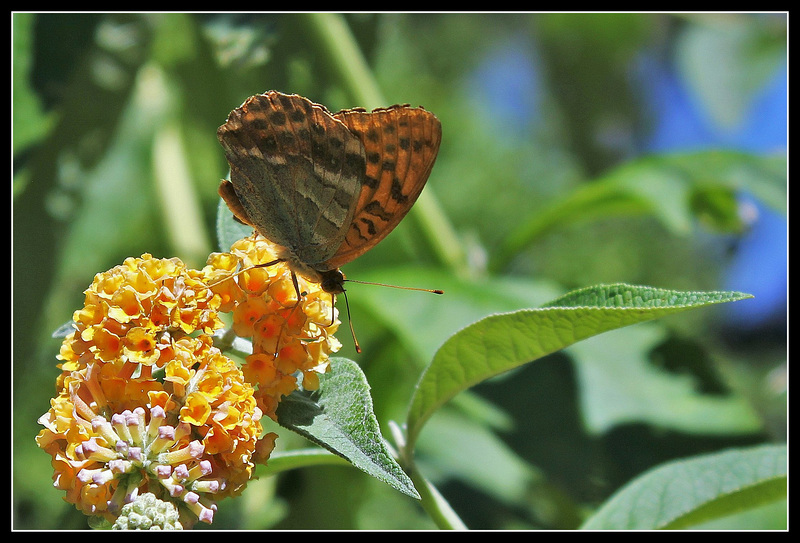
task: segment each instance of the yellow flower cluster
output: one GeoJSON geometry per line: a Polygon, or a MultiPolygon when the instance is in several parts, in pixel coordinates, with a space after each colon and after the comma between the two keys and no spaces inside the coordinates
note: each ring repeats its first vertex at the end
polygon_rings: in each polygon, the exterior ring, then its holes
{"type": "Polygon", "coordinates": [[[262,412],[275,419],[275,410],[282,397],[298,388],[297,375],[301,376],[303,389],[314,390],[318,387],[318,375],[327,371],[330,354],[339,350],[342,346],[333,335],[340,325],[331,295],[323,291],[319,284],[307,281],[300,276],[294,276],[286,263],[282,262],[263,267],[253,267],[277,260],[277,249],[272,243],[259,235],[238,240],[232,247],[230,253],[212,253],[204,270],[213,291],[221,296],[220,311],[233,313],[233,330],[237,336],[252,338],[253,353],[246,357],[242,370],[247,381],[257,387],[256,396],[262,412]]]}
{"type": "Polygon", "coordinates": [[[251,386],[246,383],[236,365],[211,345],[206,336],[194,338],[188,336],[174,342],[174,357],[165,366],[164,380],[130,376],[124,364],[98,363],[62,375],[62,390],[51,402],[51,410],[38,420],[45,428],[36,439],[39,446],[52,455],[56,487],[67,492],[65,498],[87,514],[102,516],[112,522],[123,506],[140,493],[149,492],[183,504],[200,520],[211,523],[218,499],[238,493],[250,478],[257,455],[256,446],[262,430],[251,386]]]}
{"type": "Polygon", "coordinates": [[[280,399],[297,388],[299,377],[305,389],[317,389],[319,373],[327,371],[330,354],[341,346],[333,335],[339,325],[330,295],[322,291],[319,285],[294,276],[285,263],[257,267],[277,259],[274,245],[260,237],[251,237],[236,242],[229,253],[213,253],[202,271],[189,269],[178,259],[157,259],[149,255],[126,259],[123,264],[96,275],[85,295],[85,306],[73,314],[75,332],[64,340],[59,354],[61,373],[57,381],[58,396],[51,400],[51,409],[38,420],[45,427],[37,437],[37,444],[52,456],[55,486],[65,492],[65,499],[87,514],[101,516],[113,523],[124,507],[144,492],[180,506],[182,523],[187,527],[198,520],[211,523],[217,500],[240,493],[253,474],[255,464],[266,462],[274,446],[275,433],[264,434],[260,419],[264,413],[273,418],[280,399]],[[253,350],[240,368],[213,345],[213,333],[223,327],[221,313],[232,313],[233,333],[252,340],[253,350]]]}
{"type": "Polygon", "coordinates": [[[63,342],[59,358],[65,361],[61,366],[64,371],[79,369],[96,362],[130,363],[130,369],[141,366],[148,375],[153,369],[163,367],[173,356],[171,348],[173,338],[199,331],[208,334],[224,325],[218,316],[219,301],[207,287],[200,272],[188,269],[179,259],[156,259],[146,253],[140,258],[127,258],[122,265],[96,275],[90,288],[86,290],[84,307],[74,313],[72,318],[78,331],[63,342]]]}

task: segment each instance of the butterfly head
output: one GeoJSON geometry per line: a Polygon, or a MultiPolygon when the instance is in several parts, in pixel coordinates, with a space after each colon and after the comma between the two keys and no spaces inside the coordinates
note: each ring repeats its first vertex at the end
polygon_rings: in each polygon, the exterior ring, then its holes
{"type": "Polygon", "coordinates": [[[319,273],[321,279],[320,284],[323,291],[333,294],[339,294],[344,292],[344,288],[343,286],[345,279],[344,274],[338,269],[331,270],[319,273]]]}

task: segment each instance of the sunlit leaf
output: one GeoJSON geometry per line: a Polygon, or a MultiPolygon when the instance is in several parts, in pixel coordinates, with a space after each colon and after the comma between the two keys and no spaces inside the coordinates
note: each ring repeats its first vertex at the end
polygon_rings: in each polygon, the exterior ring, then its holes
{"type": "Polygon", "coordinates": [[[583,339],[614,329],[707,305],[744,299],[751,295],[734,292],[685,292],[617,284],[585,288],[572,292],[553,301],[545,307],[489,316],[462,330],[447,340],[437,353],[418,383],[409,411],[407,422],[409,443],[413,444],[423,425],[433,412],[459,392],[489,378],[561,349],[583,339]]]}
{"type": "Polygon", "coordinates": [[[282,400],[277,410],[278,422],[348,461],[361,470],[412,497],[419,498],[412,482],[394,459],[383,440],[378,423],[373,412],[369,386],[359,366],[353,361],[342,358],[331,359],[331,370],[321,377],[319,390],[314,392],[297,391],[282,400]]]}
{"type": "Polygon", "coordinates": [[[787,498],[787,447],[782,445],[768,445],[745,449],[737,449],[671,462],[656,468],[640,476],[621,489],[583,525],[582,529],[636,530],[689,528],[700,523],[751,509],[787,498]]]}

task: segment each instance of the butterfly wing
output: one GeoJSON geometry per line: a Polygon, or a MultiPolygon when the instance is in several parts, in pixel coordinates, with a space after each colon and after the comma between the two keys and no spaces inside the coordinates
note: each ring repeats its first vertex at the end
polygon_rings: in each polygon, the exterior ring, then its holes
{"type": "Polygon", "coordinates": [[[250,98],[241,106],[233,111],[217,133],[231,168],[231,184],[246,216],[245,221],[270,240],[289,249],[299,261],[313,267],[329,259],[342,244],[352,220],[361,188],[365,162],[365,152],[362,144],[341,122],[333,118],[325,108],[299,96],[270,91],[250,98]]]}
{"type": "Polygon", "coordinates": [[[374,246],[393,230],[415,202],[427,181],[436,158],[441,140],[441,124],[433,114],[421,108],[412,108],[405,104],[366,112],[362,109],[345,110],[332,115],[345,125],[361,141],[366,153],[366,172],[352,220],[343,242],[336,253],[324,263],[326,268],[335,269],[354,259],[374,246]]]}

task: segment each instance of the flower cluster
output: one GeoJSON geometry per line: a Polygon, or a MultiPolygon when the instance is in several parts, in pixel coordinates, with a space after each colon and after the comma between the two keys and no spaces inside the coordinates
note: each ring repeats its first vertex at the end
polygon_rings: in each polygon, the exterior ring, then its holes
{"type": "Polygon", "coordinates": [[[219,301],[204,283],[202,273],[187,268],[179,259],[156,259],[146,253],[140,258],[127,258],[123,264],[96,275],[90,288],[86,290],[84,307],[74,313],[73,318],[77,331],[63,342],[59,357],[63,360],[62,369],[67,372],[98,362],[103,363],[128,364],[129,369],[140,368],[149,375],[154,368],[162,368],[172,357],[172,342],[174,338],[200,331],[207,334],[224,326],[218,315],[219,301]]]}
{"type": "Polygon", "coordinates": [[[341,346],[332,335],[338,326],[330,296],[314,284],[293,276],[284,263],[266,267],[251,267],[275,260],[275,247],[264,239],[253,237],[236,242],[230,253],[214,253],[203,270],[188,269],[179,259],[129,258],[121,265],[97,275],[85,295],[85,305],[73,315],[75,331],[64,340],[59,354],[61,373],[57,381],[58,396],[51,400],[51,409],[38,420],[45,427],[37,437],[37,444],[52,456],[55,486],[65,492],[65,499],[86,513],[114,522],[137,496],[149,493],[159,500],[180,506],[181,522],[187,527],[197,520],[211,523],[218,499],[240,493],[253,474],[255,464],[266,461],[274,447],[275,433],[264,434],[260,419],[264,413],[274,418],[278,401],[298,387],[298,376],[305,388],[314,389],[318,384],[317,375],[328,368],[328,356],[341,346]],[[214,345],[212,334],[224,326],[219,314],[232,313],[234,334],[252,339],[253,350],[241,369],[214,345]]]}
{"type": "Polygon", "coordinates": [[[253,352],[246,358],[242,369],[248,382],[257,387],[256,396],[263,413],[274,418],[276,408],[282,397],[298,388],[297,375],[301,376],[303,389],[314,390],[318,387],[318,375],[327,371],[330,354],[340,350],[341,344],[333,335],[340,325],[331,295],[323,291],[319,285],[294,274],[284,261],[259,268],[259,264],[274,262],[277,258],[277,248],[260,235],[241,239],[233,245],[230,253],[212,253],[204,270],[213,291],[221,296],[221,311],[231,311],[233,316],[233,330],[237,336],[252,338],[253,352]]]}
{"type": "Polygon", "coordinates": [[[218,499],[238,493],[251,476],[258,437],[262,431],[252,389],[244,380],[237,366],[203,338],[186,337],[175,342],[175,356],[166,366],[163,380],[129,376],[124,364],[92,364],[63,376],[61,392],[51,402],[51,410],[38,421],[46,427],[37,438],[38,445],[52,455],[56,487],[67,492],[65,498],[87,514],[102,516],[112,522],[124,506],[140,493],[147,492],[181,503],[200,520],[211,523],[218,499]]]}

